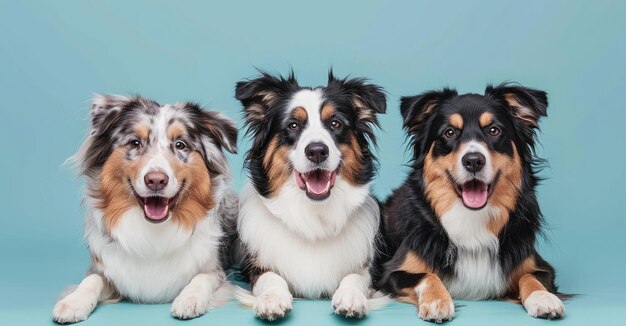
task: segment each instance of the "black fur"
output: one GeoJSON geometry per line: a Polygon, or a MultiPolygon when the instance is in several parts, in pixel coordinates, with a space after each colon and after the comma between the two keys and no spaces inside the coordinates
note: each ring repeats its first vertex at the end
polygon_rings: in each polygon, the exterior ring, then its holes
{"type": "Polygon", "coordinates": [[[449,89],[427,92],[417,96],[401,98],[401,112],[413,152],[412,169],[403,185],[394,191],[383,205],[383,215],[381,229],[383,233],[383,243],[373,271],[375,287],[397,296],[402,288],[417,285],[423,274],[413,274],[397,271],[407,253],[412,252],[433,268],[440,277],[453,276],[458,250],[449,238],[425,193],[425,184],[423,175],[424,159],[432,146],[433,156],[446,155],[469,137],[485,142],[491,151],[513,156],[513,142],[522,161],[522,179],[521,190],[514,209],[510,213],[508,222],[499,234],[499,250],[497,254],[504,275],[508,275],[528,257],[534,256],[536,263],[543,271],[536,274],[540,282],[551,292],[557,293],[553,268],[539,256],[535,249],[536,236],[541,232],[542,216],[534,191],[539,179],[536,175],[542,161],[535,156],[535,132],[538,128],[538,118],[546,116],[547,100],[545,92],[510,84],[502,84],[496,87],[488,86],[484,95],[470,94],[459,96],[455,90],[449,89]],[[491,139],[479,130],[464,130],[460,137],[450,140],[440,136],[448,126],[448,116],[453,113],[460,113],[465,120],[478,118],[483,111],[494,114],[496,123],[502,130],[502,136],[496,139],[491,139]],[[505,96],[513,96],[523,107],[509,106],[505,96]]]}
{"type": "MultiPolygon", "coordinates": [[[[245,121],[247,128],[246,134],[252,138],[252,146],[246,156],[245,166],[248,171],[252,183],[260,194],[266,197],[270,195],[267,171],[262,167],[262,161],[270,141],[274,136],[278,136],[279,145],[293,145],[298,139],[299,133],[290,131],[285,127],[292,121],[288,115],[288,104],[294,94],[301,90],[314,88],[299,86],[292,71],[286,78],[281,76],[274,76],[266,72],[261,72],[261,76],[255,79],[237,82],[235,96],[243,104],[245,121]]],[[[376,140],[373,133],[373,127],[378,125],[376,114],[386,112],[386,97],[381,87],[366,83],[365,79],[360,78],[348,79],[337,79],[331,71],[328,77],[328,83],[326,87],[321,87],[326,101],[332,103],[337,111],[336,116],[343,124],[343,129],[330,132],[337,144],[348,144],[351,132],[356,136],[362,153],[362,166],[357,183],[366,184],[374,178],[376,158],[370,150],[370,143],[375,144],[376,140]],[[363,107],[354,104],[356,99],[363,107]]]]}

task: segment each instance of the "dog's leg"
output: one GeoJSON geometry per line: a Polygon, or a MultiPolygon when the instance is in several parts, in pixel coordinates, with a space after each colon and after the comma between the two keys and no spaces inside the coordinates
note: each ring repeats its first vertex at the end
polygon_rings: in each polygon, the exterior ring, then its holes
{"type": "Polygon", "coordinates": [[[64,324],[69,323],[75,323],[81,321],[86,320],[90,314],[95,308],[98,303],[109,299],[115,292],[111,285],[106,282],[103,277],[97,274],[91,274],[86,277],[83,280],[74,291],[70,293],[56,303],[53,312],[53,318],[55,322],[64,324]]]}
{"type": "Polygon", "coordinates": [[[273,320],[284,317],[292,308],[292,304],[293,298],[286,281],[280,276],[273,272],[264,272],[256,281],[252,291],[254,296],[256,296],[256,300],[253,306],[253,309],[257,317],[268,320],[273,320]]]}
{"type": "Polygon", "coordinates": [[[564,306],[561,300],[554,294],[547,291],[543,284],[532,274],[524,274],[519,280],[519,288],[521,301],[530,316],[538,318],[545,318],[550,319],[561,318],[565,312],[564,306]]]}
{"type": "Polygon", "coordinates": [[[417,297],[417,302],[418,316],[424,320],[439,323],[453,318],[455,314],[455,308],[452,298],[442,282],[436,274],[432,273],[428,273],[423,276],[414,290],[417,297]]]}
{"type": "Polygon", "coordinates": [[[368,301],[367,297],[371,280],[367,270],[364,270],[359,273],[350,274],[344,277],[334,294],[332,300],[332,306],[335,313],[349,317],[362,318],[366,316],[368,312],[368,301]]]}
{"type": "Polygon", "coordinates": [[[208,311],[211,305],[211,300],[215,293],[225,280],[225,276],[218,272],[214,272],[212,273],[200,274],[196,275],[174,300],[171,307],[171,313],[175,318],[184,319],[191,319],[202,315],[208,311]]]}

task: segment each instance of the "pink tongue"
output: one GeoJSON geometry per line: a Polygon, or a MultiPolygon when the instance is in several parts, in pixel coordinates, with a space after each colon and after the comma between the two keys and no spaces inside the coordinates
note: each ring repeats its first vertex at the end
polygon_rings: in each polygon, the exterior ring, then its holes
{"type": "Polygon", "coordinates": [[[317,170],[312,172],[307,173],[305,182],[308,189],[311,193],[318,195],[326,193],[329,189],[330,185],[331,172],[323,170],[317,170]]]}
{"type": "Polygon", "coordinates": [[[168,199],[164,197],[149,197],[144,200],[144,209],[145,215],[149,218],[153,220],[162,220],[167,216],[168,212],[168,199]]]}
{"type": "Polygon", "coordinates": [[[465,206],[472,208],[479,208],[483,207],[486,203],[488,196],[488,188],[486,184],[482,182],[473,180],[463,185],[462,190],[462,198],[465,206]]]}

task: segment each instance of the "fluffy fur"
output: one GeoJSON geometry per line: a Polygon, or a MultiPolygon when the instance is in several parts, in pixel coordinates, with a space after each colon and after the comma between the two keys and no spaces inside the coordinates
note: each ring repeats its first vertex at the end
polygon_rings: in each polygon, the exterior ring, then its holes
{"type": "Polygon", "coordinates": [[[401,112],[413,151],[412,169],[405,183],[390,196],[384,206],[382,224],[385,240],[376,262],[375,285],[399,299],[416,304],[420,318],[440,322],[454,318],[453,298],[478,300],[507,298],[521,301],[529,314],[535,317],[558,318],[564,314],[564,307],[558,296],[554,270],[535,250],[536,235],[541,232],[542,217],[535,193],[537,167],[540,160],[534,155],[534,140],[539,118],[545,116],[548,103],[545,92],[509,84],[503,84],[496,87],[488,86],[484,95],[473,94],[459,95],[453,89],[443,89],[401,99],[401,112]]]}
{"type": "Polygon", "coordinates": [[[161,303],[172,302],[171,314],[175,317],[184,319],[197,317],[215,305],[226,287],[225,278],[220,259],[224,244],[233,236],[238,204],[237,196],[229,189],[230,170],[222,149],[236,152],[237,131],[234,123],[219,113],[207,111],[192,103],[165,105],[137,96],[96,95],[92,102],[91,118],[92,124],[88,138],[73,159],[87,180],[85,234],[92,260],[87,276],[75,290],[65,296],[56,304],[53,313],[54,320],[61,323],[71,323],[85,320],[99,302],[113,302],[125,299],[141,303],[161,303]]]}
{"type": "Polygon", "coordinates": [[[241,194],[238,231],[245,248],[244,273],[252,282],[252,295],[239,291],[240,301],[252,306],[258,317],[271,320],[282,317],[291,310],[293,296],[308,298],[332,298],[333,309],[336,313],[352,317],[363,317],[376,301],[368,301],[370,286],[369,266],[373,260],[379,221],[379,204],[369,193],[369,184],[375,172],[375,159],[370,150],[370,143],[374,141],[373,127],[377,125],[376,115],[385,111],[386,105],[385,95],[380,87],[366,83],[363,79],[337,79],[330,73],[327,87],[310,88],[299,86],[293,75],[285,78],[264,73],[258,78],[240,82],[236,88],[236,96],[244,106],[244,113],[253,144],[247,155],[246,166],[251,180],[241,194]]]}

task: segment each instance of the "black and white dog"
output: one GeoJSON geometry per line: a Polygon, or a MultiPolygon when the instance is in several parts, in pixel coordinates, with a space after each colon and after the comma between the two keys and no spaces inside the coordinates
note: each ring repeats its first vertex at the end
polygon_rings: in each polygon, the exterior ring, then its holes
{"type": "Polygon", "coordinates": [[[535,250],[536,235],[541,231],[542,217],[535,193],[537,160],[534,151],[534,139],[540,117],[547,116],[546,92],[504,83],[497,87],[488,86],[484,95],[473,94],[459,95],[455,90],[445,89],[401,99],[401,112],[413,149],[412,171],[403,185],[393,193],[384,205],[383,222],[385,245],[377,262],[376,285],[401,300],[415,304],[422,319],[439,322],[453,318],[455,311],[453,299],[511,299],[520,301],[532,317],[557,318],[564,314],[564,307],[556,287],[554,270],[535,250]]]}
{"type": "Polygon", "coordinates": [[[263,73],[256,79],[239,82],[236,87],[236,98],[242,102],[249,133],[253,141],[246,163],[250,181],[241,194],[238,232],[245,249],[244,274],[248,276],[252,284],[252,296],[239,295],[241,301],[251,306],[258,317],[271,320],[282,317],[291,310],[293,295],[306,298],[331,298],[334,312],[347,316],[362,317],[375,305],[376,299],[370,299],[370,281],[369,270],[374,254],[379,222],[379,205],[370,194],[369,185],[375,173],[375,159],[370,150],[370,143],[374,142],[373,128],[378,124],[376,115],[386,111],[386,98],[381,87],[367,83],[362,79],[338,79],[330,72],[327,87],[300,87],[292,74],[286,78],[263,73]]]}
{"type": "Polygon", "coordinates": [[[91,131],[74,160],[87,180],[85,236],[92,259],[87,275],[77,287],[54,306],[53,319],[61,323],[71,323],[85,320],[99,302],[114,302],[124,299],[142,303],[158,303],[173,302],[171,312],[173,316],[182,319],[193,318],[205,313],[215,301],[219,289],[224,288],[225,278],[220,257],[224,240],[231,225],[233,234],[238,205],[237,197],[229,188],[230,170],[223,149],[236,152],[237,131],[234,122],[219,113],[205,110],[193,103],[162,104],[137,96],[96,95],[92,102],[91,117],[91,131]]]}

